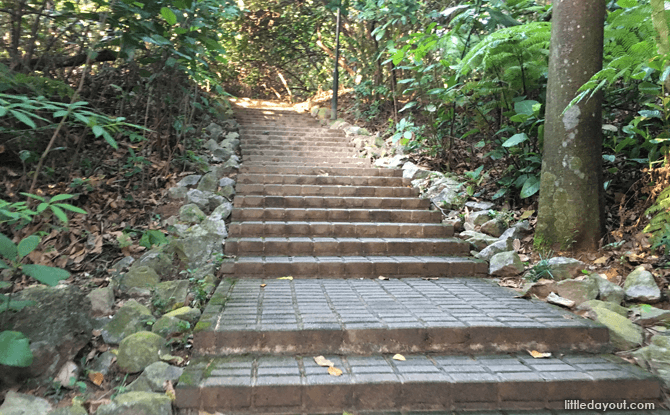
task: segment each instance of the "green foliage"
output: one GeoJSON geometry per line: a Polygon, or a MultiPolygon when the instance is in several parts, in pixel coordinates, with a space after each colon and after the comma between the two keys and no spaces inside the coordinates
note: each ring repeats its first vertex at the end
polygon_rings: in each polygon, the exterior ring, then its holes
{"type": "Polygon", "coordinates": [[[33,355],[29,346],[29,341],[22,332],[10,331],[0,331],[0,364],[8,366],[21,367],[27,367],[31,365],[33,360],[33,355]]]}
{"type": "Polygon", "coordinates": [[[535,282],[542,278],[555,279],[551,272],[551,268],[547,259],[543,259],[540,255],[540,261],[534,266],[528,272],[525,277],[529,281],[535,282]]]}
{"type": "Polygon", "coordinates": [[[652,216],[649,223],[644,229],[644,232],[652,233],[652,249],[657,249],[661,248],[666,256],[670,255],[670,187],[666,187],[656,198],[654,204],[645,211],[645,215],[652,216]]]}
{"type": "Polygon", "coordinates": [[[87,214],[86,211],[70,204],[60,202],[66,200],[73,198],[76,195],[68,194],[58,194],[48,199],[45,197],[27,193],[20,193],[24,196],[38,200],[40,202],[35,209],[35,214],[46,214],[46,210],[49,209],[54,216],[59,219],[62,223],[67,224],[68,222],[68,218],[65,210],[81,214],[87,214]]]}

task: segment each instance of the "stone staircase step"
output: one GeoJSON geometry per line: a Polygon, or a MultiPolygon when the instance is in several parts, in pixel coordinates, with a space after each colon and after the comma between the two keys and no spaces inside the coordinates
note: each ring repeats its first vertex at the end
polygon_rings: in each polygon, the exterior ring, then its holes
{"type": "Polygon", "coordinates": [[[305,147],[300,150],[267,150],[263,149],[242,151],[242,157],[245,158],[258,156],[267,157],[290,157],[313,158],[328,158],[334,156],[341,158],[348,158],[357,157],[358,153],[354,148],[344,148],[336,152],[332,152],[318,148],[312,149],[308,147],[305,147]]]}
{"type": "Polygon", "coordinates": [[[296,166],[276,167],[272,166],[242,165],[239,171],[240,174],[268,174],[291,175],[301,175],[305,176],[310,175],[355,176],[402,177],[403,172],[399,169],[388,169],[372,167],[364,168],[343,167],[323,166],[296,166]]]}
{"type": "Polygon", "coordinates": [[[356,176],[316,175],[276,174],[264,174],[242,173],[237,176],[237,184],[283,184],[287,185],[291,184],[304,185],[339,185],[362,186],[391,187],[404,187],[411,186],[411,180],[400,177],[374,176],[356,176]]]}
{"type": "Polygon", "coordinates": [[[387,209],[427,209],[430,205],[430,200],[407,197],[403,198],[379,197],[354,197],[332,196],[276,196],[254,195],[237,195],[234,200],[234,206],[240,208],[323,208],[336,208],[340,209],[347,208],[354,208],[359,209],[363,208],[374,209],[379,209],[383,207],[387,209]]]}
{"type": "Polygon", "coordinates": [[[270,156],[252,156],[254,155],[244,157],[243,162],[248,162],[261,165],[271,163],[294,165],[317,165],[321,164],[338,165],[363,166],[369,166],[370,162],[369,159],[357,158],[349,157],[351,158],[320,157],[318,158],[314,157],[310,158],[300,157],[270,156]]]}
{"type": "Polygon", "coordinates": [[[437,223],[433,224],[425,223],[376,223],[354,222],[295,222],[273,221],[246,221],[244,222],[231,222],[229,226],[229,237],[275,236],[298,237],[320,236],[370,238],[414,237],[419,238],[446,238],[454,235],[453,225],[437,223]]]}
{"type": "Polygon", "coordinates": [[[517,298],[514,292],[499,286],[495,282],[474,278],[447,278],[433,279],[410,278],[385,280],[263,279],[224,279],[218,287],[195,329],[194,352],[201,355],[260,353],[325,354],[411,353],[416,351],[451,354],[466,353],[504,353],[537,350],[545,352],[565,352],[586,351],[597,353],[607,350],[609,335],[606,327],[543,302],[517,298]]]}
{"type": "Polygon", "coordinates": [[[233,208],[231,221],[318,221],[341,222],[371,222],[422,223],[440,223],[443,215],[438,211],[402,209],[330,209],[310,208],[306,209],[300,208],[233,208]]]}
{"type": "Polygon", "coordinates": [[[406,187],[389,187],[342,185],[319,185],[285,184],[260,184],[237,184],[236,189],[237,194],[244,195],[288,196],[293,196],[297,195],[306,196],[335,196],[352,197],[403,198],[418,197],[420,191],[416,188],[406,187]]]}
{"type": "Polygon", "coordinates": [[[292,255],[307,256],[388,255],[439,256],[469,256],[470,244],[458,238],[366,238],[321,236],[317,234],[311,237],[229,237],[225,244],[225,253],[229,255],[262,256],[287,256],[292,255]]]}
{"type": "Polygon", "coordinates": [[[244,149],[263,148],[290,148],[290,146],[298,147],[307,146],[314,148],[355,148],[353,143],[347,142],[343,140],[322,141],[302,140],[274,139],[261,138],[254,140],[245,140],[245,144],[244,149]]]}
{"type": "Polygon", "coordinates": [[[245,134],[245,136],[249,135],[253,136],[258,135],[287,136],[297,135],[319,137],[345,137],[345,133],[340,130],[327,130],[316,126],[314,127],[287,127],[275,126],[273,123],[265,126],[261,125],[240,125],[240,132],[245,134]]]}
{"type": "Polygon", "coordinates": [[[269,151],[326,151],[332,153],[357,153],[357,151],[354,147],[332,146],[313,146],[311,143],[306,145],[269,144],[265,145],[245,145],[242,151],[242,155],[251,154],[257,154],[262,151],[266,152],[269,151]]]}
{"type": "Polygon", "coordinates": [[[380,276],[400,278],[421,277],[446,277],[485,276],[488,271],[488,264],[484,261],[468,258],[448,256],[292,256],[239,256],[234,260],[226,259],[220,268],[220,273],[229,275],[234,273],[236,277],[255,278],[278,278],[288,276],[304,278],[376,278],[380,276]]]}
{"type": "MultiPolygon", "coordinates": [[[[601,412],[550,412],[545,409],[563,410],[568,399],[584,402],[646,402],[661,408],[662,394],[659,381],[639,367],[616,358],[575,354],[540,360],[519,353],[507,356],[485,355],[475,357],[440,355],[411,354],[403,361],[394,360],[390,355],[350,356],[325,355],[343,374],[336,377],[328,374],[328,368],[317,365],[312,356],[277,357],[273,356],[204,357],[191,361],[176,387],[176,405],[181,408],[224,413],[341,413],[345,410],[355,413],[368,410],[378,414],[418,413],[414,410],[433,410],[434,415],[451,415],[453,410],[475,415],[485,414],[500,415],[504,412],[469,412],[497,409],[510,414],[545,415],[574,413],[593,414],[601,412]]],[[[660,413],[653,411],[632,411],[625,414],[660,413]]]]}

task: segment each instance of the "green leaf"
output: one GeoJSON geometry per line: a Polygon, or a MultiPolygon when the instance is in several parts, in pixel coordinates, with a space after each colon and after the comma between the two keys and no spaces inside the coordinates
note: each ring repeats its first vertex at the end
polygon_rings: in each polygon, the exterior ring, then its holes
{"type": "Polygon", "coordinates": [[[160,11],[161,16],[164,18],[169,25],[175,25],[177,22],[177,18],[174,12],[170,9],[166,7],[162,7],[160,11]]]}
{"type": "Polygon", "coordinates": [[[40,242],[40,238],[36,235],[30,235],[19,242],[17,250],[18,252],[19,259],[23,258],[31,252],[38,246],[40,242]]]}
{"type": "MultiPolygon", "coordinates": [[[[1,258],[0,261],[0,269],[8,269],[9,267],[1,258]]],[[[2,283],[2,281],[0,281],[0,283],[1,285],[2,283]]],[[[1,288],[3,287],[0,285],[0,289],[1,288]]]]}
{"type": "Polygon", "coordinates": [[[92,128],[92,131],[95,137],[97,138],[101,136],[104,132],[105,131],[102,127],[98,125],[94,125],[92,128]]]}
{"type": "Polygon", "coordinates": [[[2,331],[0,334],[0,364],[17,367],[27,367],[31,365],[33,360],[33,355],[29,346],[29,340],[23,333],[15,331],[2,331]]]}
{"type": "Polygon", "coordinates": [[[66,213],[59,207],[51,204],[50,208],[56,217],[64,223],[68,223],[68,219],[66,213]]]}
{"type": "Polygon", "coordinates": [[[71,194],[59,194],[55,196],[54,196],[50,199],[50,203],[53,203],[64,200],[70,199],[75,196],[71,194]]]}
{"type": "Polygon", "coordinates": [[[71,275],[68,271],[58,268],[34,264],[22,265],[22,272],[25,274],[46,285],[53,286],[57,285],[59,281],[67,278],[71,275]]]}
{"type": "Polygon", "coordinates": [[[117,149],[118,149],[118,145],[117,143],[111,135],[105,130],[102,134],[104,139],[112,148],[117,149]]]}
{"type": "Polygon", "coordinates": [[[11,301],[5,301],[4,303],[0,300],[0,313],[7,311],[20,311],[24,308],[36,304],[36,302],[31,300],[13,300],[11,301]]]}
{"type": "Polygon", "coordinates": [[[637,5],[637,1],[635,0],[618,0],[617,3],[618,6],[622,8],[629,8],[633,7],[637,5]]]}
{"type": "Polygon", "coordinates": [[[10,113],[17,119],[23,123],[34,129],[36,128],[36,124],[26,115],[22,112],[14,110],[9,110],[10,113]]]}
{"type": "Polygon", "coordinates": [[[514,135],[505,141],[502,145],[504,147],[511,147],[519,144],[528,140],[528,136],[524,133],[519,133],[514,135]]]}
{"type": "Polygon", "coordinates": [[[534,108],[533,108],[536,104],[540,104],[537,101],[533,100],[523,100],[525,101],[516,102],[514,105],[515,112],[519,114],[525,114],[530,116],[534,114],[534,108]]]}
{"type": "Polygon", "coordinates": [[[615,155],[609,155],[603,154],[602,157],[605,160],[610,162],[614,162],[615,160],[615,155]]]}
{"type": "Polygon", "coordinates": [[[505,195],[506,194],[508,189],[506,188],[502,188],[498,190],[491,198],[493,200],[497,199],[505,195]]]}
{"type": "Polygon", "coordinates": [[[18,253],[17,246],[8,237],[1,233],[0,234],[0,255],[8,260],[12,261],[17,259],[18,253]]]}
{"type": "Polygon", "coordinates": [[[520,195],[521,199],[526,198],[531,196],[538,192],[540,188],[540,180],[538,176],[529,176],[525,182],[521,190],[520,195]]]}
{"type": "Polygon", "coordinates": [[[89,213],[82,209],[69,204],[57,203],[54,205],[57,206],[63,209],[71,211],[75,213],[83,214],[87,214],[89,213]]]}
{"type": "Polygon", "coordinates": [[[11,287],[12,284],[6,281],[0,281],[0,289],[5,289],[11,287]]]}

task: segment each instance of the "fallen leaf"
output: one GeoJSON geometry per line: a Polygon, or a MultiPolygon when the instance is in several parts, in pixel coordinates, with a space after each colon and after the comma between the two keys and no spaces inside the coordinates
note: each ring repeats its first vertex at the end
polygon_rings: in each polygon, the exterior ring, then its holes
{"type": "Polygon", "coordinates": [[[98,386],[102,386],[101,385],[104,380],[104,374],[100,372],[94,372],[92,371],[88,373],[88,377],[91,382],[98,386]]]}
{"type": "Polygon", "coordinates": [[[261,284],[260,287],[263,288],[267,286],[267,284],[261,284]]]}
{"type": "Polygon", "coordinates": [[[333,366],[330,367],[328,367],[328,373],[333,376],[338,376],[342,375],[343,371],[333,366]]]}
{"type": "Polygon", "coordinates": [[[528,218],[534,214],[535,212],[535,210],[527,210],[520,216],[519,220],[523,220],[528,218]]]}
{"type": "Polygon", "coordinates": [[[377,278],[380,280],[389,280],[389,278],[384,276],[381,276],[381,275],[377,278]]]}
{"type": "Polygon", "coordinates": [[[395,360],[404,361],[407,359],[402,355],[400,354],[395,354],[392,358],[395,360]]]}
{"type": "Polygon", "coordinates": [[[334,365],[334,363],[323,356],[316,356],[315,358],[314,356],[314,360],[319,366],[326,367],[333,367],[334,365]]]}
{"type": "Polygon", "coordinates": [[[182,357],[178,356],[174,356],[169,354],[165,354],[160,356],[160,359],[169,363],[171,363],[179,366],[183,364],[184,360],[182,357]]]}
{"type": "Polygon", "coordinates": [[[553,292],[552,292],[546,297],[546,301],[549,303],[562,306],[569,308],[571,308],[575,306],[575,302],[569,299],[565,298],[562,297],[553,292]]]}
{"type": "Polygon", "coordinates": [[[534,350],[528,350],[529,354],[534,358],[538,359],[539,358],[548,358],[552,356],[552,354],[550,353],[545,353],[534,350]]]}
{"type": "Polygon", "coordinates": [[[293,277],[291,276],[288,276],[284,277],[280,277],[276,279],[283,280],[293,280],[293,277]]]}
{"type": "Polygon", "coordinates": [[[102,330],[98,329],[94,329],[93,331],[92,329],[92,334],[94,337],[98,337],[101,336],[102,332],[102,330]]]}
{"type": "Polygon", "coordinates": [[[513,244],[513,248],[515,252],[518,252],[521,247],[521,241],[518,239],[514,239],[513,244]]]}
{"type": "Polygon", "coordinates": [[[602,265],[606,264],[609,258],[609,256],[603,256],[599,258],[597,258],[594,262],[594,264],[601,265],[602,265]]]}

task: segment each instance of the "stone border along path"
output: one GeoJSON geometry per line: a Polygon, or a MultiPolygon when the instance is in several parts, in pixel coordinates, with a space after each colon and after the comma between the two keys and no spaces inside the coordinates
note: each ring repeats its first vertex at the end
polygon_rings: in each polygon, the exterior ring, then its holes
{"type": "Polygon", "coordinates": [[[219,271],[225,277],[212,297],[195,329],[194,356],[176,387],[176,404],[182,414],[196,414],[200,411],[237,413],[339,413],[346,411],[481,410],[563,410],[565,399],[661,403],[660,382],[646,371],[613,356],[592,354],[608,351],[609,334],[603,326],[541,302],[524,300],[486,279],[487,263],[468,256],[468,244],[453,237],[453,229],[410,187],[401,170],[371,168],[368,159],[360,159],[342,132],[321,128],[316,121],[287,109],[236,107],[243,157],[225,252],[235,258],[226,258],[219,271]],[[330,376],[326,367],[319,367],[312,357],[324,354],[343,374],[330,376]],[[530,349],[553,352],[552,358],[534,359],[526,351],[530,349]],[[392,353],[403,353],[405,361],[392,359],[392,353]]]}

